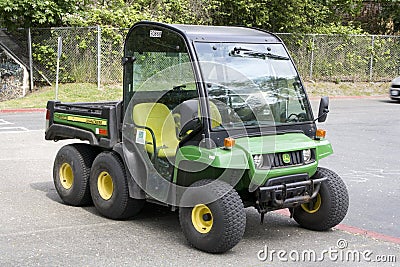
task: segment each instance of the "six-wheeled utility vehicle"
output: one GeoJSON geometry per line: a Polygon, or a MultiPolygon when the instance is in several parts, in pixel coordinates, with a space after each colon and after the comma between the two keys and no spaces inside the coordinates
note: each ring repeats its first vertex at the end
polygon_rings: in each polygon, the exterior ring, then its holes
{"type": "Polygon", "coordinates": [[[59,195],[66,204],[78,206],[93,203],[100,214],[111,219],[126,219],[138,214],[147,200],[179,210],[179,220],[184,234],[190,244],[201,250],[214,253],[224,252],[235,246],[244,235],[246,220],[245,207],[255,207],[263,217],[269,211],[288,208],[293,218],[305,229],[326,230],[340,223],[346,214],[349,203],[347,189],[340,177],[332,171],[318,166],[320,160],[332,153],[331,145],[325,138],[325,130],[317,129],[315,121],[324,122],[328,112],[328,98],[321,99],[318,115],[314,117],[310,104],[298,73],[282,41],[275,35],[262,30],[243,27],[224,27],[181,25],[170,25],[152,22],[139,22],[132,27],[126,37],[123,59],[123,100],[119,102],[93,103],[63,103],[56,101],[48,101],[46,118],[48,125],[45,135],[46,140],[78,139],[88,141],[66,145],[59,150],[54,163],[54,184],[59,195]]]}

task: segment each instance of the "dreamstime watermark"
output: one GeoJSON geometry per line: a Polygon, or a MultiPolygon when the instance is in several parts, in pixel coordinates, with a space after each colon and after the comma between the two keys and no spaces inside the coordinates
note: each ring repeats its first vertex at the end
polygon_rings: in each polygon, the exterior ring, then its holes
{"type": "Polygon", "coordinates": [[[338,239],[335,247],[330,247],[326,249],[319,251],[308,249],[300,251],[296,250],[280,250],[270,249],[266,244],[263,249],[262,249],[257,252],[257,258],[261,261],[267,261],[271,262],[275,261],[288,262],[321,262],[325,261],[340,262],[370,262],[391,263],[395,263],[397,259],[395,255],[374,255],[373,250],[366,250],[348,249],[348,242],[344,239],[338,239]]]}

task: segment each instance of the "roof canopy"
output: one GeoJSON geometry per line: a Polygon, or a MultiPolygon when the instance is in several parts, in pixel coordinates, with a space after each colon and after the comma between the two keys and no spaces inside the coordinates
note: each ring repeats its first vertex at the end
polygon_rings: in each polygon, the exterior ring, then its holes
{"type": "Polygon", "coordinates": [[[189,43],[193,41],[202,42],[224,42],[247,43],[280,43],[282,42],[276,35],[259,29],[235,26],[206,26],[194,25],[172,24],[165,24],[156,22],[142,21],[133,26],[128,33],[125,44],[125,56],[131,56],[134,51],[143,52],[147,51],[172,52],[182,51],[185,46],[185,42],[189,43]]]}

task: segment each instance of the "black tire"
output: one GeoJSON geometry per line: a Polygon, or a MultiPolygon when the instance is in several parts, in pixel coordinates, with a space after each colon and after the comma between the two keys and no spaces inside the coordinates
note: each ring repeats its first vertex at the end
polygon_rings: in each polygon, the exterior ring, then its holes
{"type": "Polygon", "coordinates": [[[346,186],[340,177],[334,172],[328,169],[323,168],[319,168],[313,178],[319,178],[326,177],[329,179],[322,183],[318,196],[314,200],[312,205],[304,204],[295,208],[294,211],[293,217],[300,226],[307,229],[320,231],[327,230],[339,224],[344,218],[346,216],[349,204],[349,198],[346,186]]]}
{"type": "Polygon", "coordinates": [[[85,144],[71,144],[63,147],[59,150],[56,156],[53,167],[53,179],[56,190],[64,203],[74,206],[82,206],[91,204],[91,199],[89,185],[90,169],[98,151],[92,146],[85,144]]]}
{"type": "Polygon", "coordinates": [[[181,202],[187,203],[193,201],[192,207],[179,207],[179,218],[181,227],[186,238],[191,245],[196,248],[203,251],[213,253],[223,253],[234,247],[241,239],[245,231],[246,217],[243,204],[239,195],[230,185],[222,181],[206,180],[201,180],[191,185],[191,187],[197,187],[212,183],[205,188],[199,188],[194,191],[190,191],[190,194],[183,194],[181,202]],[[206,223],[211,222],[210,224],[203,228],[203,233],[196,229],[195,224],[197,223],[193,221],[192,214],[202,207],[210,212],[203,216],[200,220],[206,223]],[[211,199],[213,202],[209,203],[211,199]],[[205,217],[207,214],[208,218],[205,217]]]}
{"type": "Polygon", "coordinates": [[[111,219],[120,220],[126,219],[132,217],[137,214],[142,210],[145,200],[141,199],[133,199],[129,197],[129,191],[127,177],[123,162],[117,153],[113,152],[101,152],[96,158],[93,163],[90,178],[90,187],[92,199],[95,206],[100,214],[111,219]]]}

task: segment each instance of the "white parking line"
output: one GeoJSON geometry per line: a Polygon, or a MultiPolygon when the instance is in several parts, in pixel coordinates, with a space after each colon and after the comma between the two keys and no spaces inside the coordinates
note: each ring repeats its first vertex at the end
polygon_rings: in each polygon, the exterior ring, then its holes
{"type": "Polygon", "coordinates": [[[8,125],[13,124],[13,123],[3,120],[5,119],[0,119],[0,125],[8,125]]]}
{"type": "Polygon", "coordinates": [[[0,127],[0,134],[3,133],[14,133],[27,132],[30,131],[26,128],[24,127],[0,127]]]}
{"type": "Polygon", "coordinates": [[[30,131],[27,128],[23,127],[16,127],[8,126],[4,127],[3,125],[14,125],[14,123],[12,123],[3,119],[0,119],[0,134],[3,133],[17,133],[30,131]]]}

